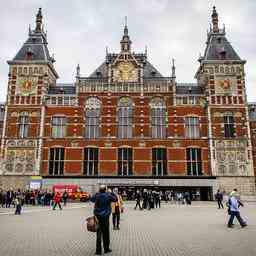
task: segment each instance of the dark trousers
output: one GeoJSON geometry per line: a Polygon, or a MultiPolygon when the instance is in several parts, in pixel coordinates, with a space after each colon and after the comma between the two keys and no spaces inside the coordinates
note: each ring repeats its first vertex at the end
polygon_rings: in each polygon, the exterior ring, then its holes
{"type": "Polygon", "coordinates": [[[218,208],[221,209],[219,208],[224,208],[222,201],[223,200],[217,200],[218,204],[218,208]]]}
{"type": "Polygon", "coordinates": [[[119,228],[120,218],[120,211],[117,212],[112,214],[113,227],[119,228]]]}
{"type": "Polygon", "coordinates": [[[54,203],[53,209],[54,211],[57,205],[58,205],[60,210],[62,210],[61,204],[56,202],[57,203],[54,203]]]}
{"type": "Polygon", "coordinates": [[[22,208],[20,204],[16,205],[15,215],[18,215],[16,214],[20,215],[21,214],[21,210],[22,208]]]}
{"type": "Polygon", "coordinates": [[[109,222],[109,216],[105,217],[97,216],[96,217],[98,221],[97,235],[96,242],[96,253],[101,253],[102,249],[101,244],[102,239],[103,241],[103,245],[104,251],[108,251],[109,250],[110,240],[109,222]]]}
{"type": "Polygon", "coordinates": [[[139,206],[139,209],[142,210],[141,203],[140,205],[140,200],[136,200],[136,204],[134,209],[136,210],[137,206],[139,206]]]}
{"type": "Polygon", "coordinates": [[[160,209],[161,205],[161,201],[158,199],[156,199],[155,201],[155,205],[156,209],[158,206],[160,209]]]}
{"type": "Polygon", "coordinates": [[[65,198],[63,199],[64,205],[65,207],[67,203],[67,199],[65,198]]]}
{"type": "Polygon", "coordinates": [[[245,222],[240,215],[240,212],[231,211],[230,213],[230,217],[228,222],[228,226],[232,226],[234,218],[235,217],[236,217],[241,226],[245,226],[246,223],[245,222]]]}

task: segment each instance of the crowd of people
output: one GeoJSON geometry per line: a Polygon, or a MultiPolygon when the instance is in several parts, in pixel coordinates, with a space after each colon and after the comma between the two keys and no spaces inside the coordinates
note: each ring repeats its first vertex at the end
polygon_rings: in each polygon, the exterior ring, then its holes
{"type": "Polygon", "coordinates": [[[52,192],[49,190],[21,190],[19,189],[15,191],[13,189],[5,190],[0,189],[0,207],[5,208],[10,208],[12,205],[15,209],[16,207],[15,214],[21,214],[22,206],[27,205],[53,206],[53,210],[55,210],[56,206],[58,205],[60,209],[62,209],[61,204],[62,201],[65,207],[68,199],[68,194],[66,190],[62,194],[58,192],[56,193],[52,192]]]}

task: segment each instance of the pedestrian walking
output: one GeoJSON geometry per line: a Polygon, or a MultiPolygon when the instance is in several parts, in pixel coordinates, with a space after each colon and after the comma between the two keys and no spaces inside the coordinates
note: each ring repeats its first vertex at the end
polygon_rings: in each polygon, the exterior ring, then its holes
{"type": "Polygon", "coordinates": [[[115,189],[114,192],[117,198],[117,202],[113,202],[111,203],[112,213],[113,229],[115,230],[119,230],[120,228],[120,214],[123,207],[123,202],[121,194],[120,193],[119,194],[117,189],[115,189]]]}
{"type": "Polygon", "coordinates": [[[135,197],[136,200],[136,204],[134,208],[136,211],[137,207],[138,206],[141,211],[142,209],[140,201],[141,203],[141,195],[140,191],[137,191],[135,197]]]}
{"type": "Polygon", "coordinates": [[[240,214],[240,210],[239,208],[240,206],[244,206],[241,202],[236,196],[236,191],[232,191],[228,200],[228,213],[230,216],[227,226],[229,228],[233,228],[234,224],[233,223],[234,217],[236,217],[242,228],[247,226],[247,224],[242,218],[240,214]]]}
{"type": "Polygon", "coordinates": [[[65,206],[66,206],[68,197],[68,194],[66,190],[65,190],[62,196],[63,201],[64,205],[65,206]]]}
{"type": "Polygon", "coordinates": [[[18,196],[17,196],[14,201],[15,203],[16,208],[15,211],[15,215],[20,215],[21,213],[22,208],[21,203],[21,198],[18,196]]]}
{"type": "Polygon", "coordinates": [[[98,193],[97,193],[92,197],[89,200],[95,203],[94,210],[94,214],[98,222],[97,234],[96,241],[96,255],[101,255],[102,251],[101,241],[103,240],[103,245],[105,254],[106,253],[108,253],[112,251],[110,248],[110,238],[109,221],[109,217],[111,213],[111,204],[112,202],[116,202],[118,201],[117,196],[109,191],[107,193],[106,189],[106,185],[101,185],[98,193]]]}
{"type": "Polygon", "coordinates": [[[57,205],[58,205],[60,210],[62,210],[61,203],[61,195],[58,191],[54,196],[53,200],[54,202],[53,209],[54,211],[57,205]]]}
{"type": "Polygon", "coordinates": [[[215,198],[218,204],[218,209],[222,209],[221,208],[223,209],[224,207],[222,201],[223,203],[223,193],[219,192],[221,191],[219,189],[215,195],[215,198]]]}

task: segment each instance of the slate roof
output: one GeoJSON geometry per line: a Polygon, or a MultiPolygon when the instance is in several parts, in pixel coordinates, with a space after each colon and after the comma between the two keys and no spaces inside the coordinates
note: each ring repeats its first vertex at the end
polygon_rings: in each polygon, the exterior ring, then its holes
{"type": "Polygon", "coordinates": [[[36,32],[34,31],[29,34],[29,38],[27,40],[23,45],[14,58],[13,61],[19,61],[26,60],[26,56],[28,51],[30,51],[33,55],[32,60],[35,61],[47,61],[45,62],[51,61],[52,63],[53,59],[50,56],[49,51],[47,45],[47,41],[44,32],[36,32]]]}
{"type": "Polygon", "coordinates": [[[185,95],[193,94],[194,95],[199,95],[203,94],[203,88],[197,85],[198,84],[194,84],[190,83],[192,84],[177,83],[176,90],[176,94],[185,95]]]}
{"type": "Polygon", "coordinates": [[[221,52],[225,52],[225,60],[234,60],[241,61],[240,57],[238,55],[230,43],[227,39],[223,30],[218,33],[209,32],[208,37],[206,44],[207,44],[203,58],[203,60],[220,60],[221,58],[221,52]]]}
{"type": "MultiPolygon", "coordinates": [[[[148,61],[147,60],[142,58],[140,53],[138,56],[135,55],[137,61],[140,62],[144,61],[144,68],[143,70],[144,78],[148,78],[163,77],[161,73],[148,61]]],[[[113,57],[115,57],[115,55],[113,55],[110,57],[107,56],[106,61],[101,64],[89,77],[90,78],[97,78],[101,77],[105,78],[108,77],[107,63],[108,61],[111,62],[113,61],[113,57]]],[[[117,58],[117,55],[116,56],[117,58]]]]}
{"type": "Polygon", "coordinates": [[[57,84],[54,86],[49,87],[48,93],[49,95],[58,94],[76,94],[76,86],[75,88],[74,84],[57,84]]]}

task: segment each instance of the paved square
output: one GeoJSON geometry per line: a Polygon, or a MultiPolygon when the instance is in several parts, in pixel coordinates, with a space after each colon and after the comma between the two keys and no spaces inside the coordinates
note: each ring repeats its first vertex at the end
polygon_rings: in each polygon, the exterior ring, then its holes
{"type": "MultiPolygon", "coordinates": [[[[227,215],[225,210],[218,210],[215,203],[203,203],[199,202],[195,203],[191,206],[180,205],[162,204],[162,208],[149,211],[138,211],[133,210],[133,203],[126,203],[125,213],[121,217],[121,231],[112,231],[111,225],[111,247],[113,251],[110,255],[135,256],[139,255],[142,256],[172,255],[179,256],[226,256],[233,255],[252,256],[256,255],[256,209],[255,204],[248,204],[242,210],[242,216],[246,216],[249,226],[243,229],[236,222],[235,229],[226,229],[227,215]]],[[[22,216],[16,216],[12,214],[7,214],[8,210],[0,208],[0,256],[28,256],[32,255],[43,256],[80,256],[94,255],[95,249],[95,234],[82,230],[82,224],[86,217],[91,215],[93,204],[84,203],[86,204],[74,204],[70,205],[62,211],[57,210],[53,211],[48,208],[34,207],[25,208],[22,216]]]]}

